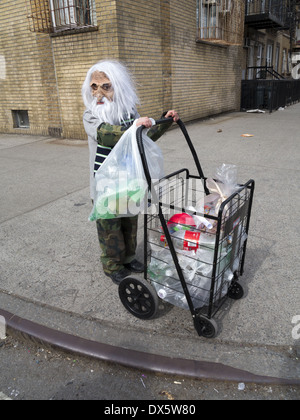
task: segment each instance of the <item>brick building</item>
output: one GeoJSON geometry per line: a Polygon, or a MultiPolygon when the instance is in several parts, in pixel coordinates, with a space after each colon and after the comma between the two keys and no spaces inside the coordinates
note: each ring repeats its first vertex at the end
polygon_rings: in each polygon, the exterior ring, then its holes
{"type": "Polygon", "coordinates": [[[186,121],[240,108],[241,83],[245,8],[243,0],[145,0],[1,0],[0,8],[0,132],[49,135],[77,139],[86,139],[82,123],[83,105],[81,97],[81,87],[87,71],[92,64],[104,58],[119,59],[126,63],[135,77],[141,102],[139,113],[157,118],[164,109],[175,108],[179,112],[182,119],[186,121]]]}
{"type": "Polygon", "coordinates": [[[292,4],[295,0],[246,0],[245,23],[245,36],[246,64],[244,67],[243,78],[248,80],[262,77],[266,78],[279,77],[291,77],[291,65],[291,16],[293,15],[292,4]],[[262,67],[268,67],[268,72],[264,69],[259,69],[262,67]],[[245,70],[248,66],[248,71],[245,70]]]}
{"type": "Polygon", "coordinates": [[[245,52],[243,67],[241,109],[267,109],[271,112],[279,108],[283,108],[287,106],[300,101],[300,82],[297,46],[297,33],[299,25],[299,17],[298,12],[299,0],[245,0],[245,42],[244,46],[245,52]]]}

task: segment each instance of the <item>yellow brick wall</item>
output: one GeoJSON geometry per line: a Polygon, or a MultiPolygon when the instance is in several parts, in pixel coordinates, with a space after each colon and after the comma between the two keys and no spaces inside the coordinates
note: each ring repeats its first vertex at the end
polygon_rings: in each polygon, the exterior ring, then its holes
{"type": "Polygon", "coordinates": [[[29,32],[25,0],[2,0],[0,4],[0,53],[3,75],[0,74],[0,131],[10,133],[38,134],[47,135],[49,127],[61,128],[59,105],[57,97],[54,64],[52,58],[50,39],[48,35],[29,32]],[[14,129],[11,110],[28,110],[30,125],[30,129],[14,129]]]}
{"type": "MultiPolygon", "coordinates": [[[[240,104],[241,64],[242,50],[241,45],[217,45],[201,42],[196,42],[197,29],[196,12],[196,1],[192,0],[184,2],[184,11],[180,0],[173,0],[171,4],[171,28],[172,36],[171,40],[172,52],[172,79],[173,103],[179,111],[184,120],[190,120],[232,110],[239,110],[240,104]]],[[[238,19],[242,41],[243,30],[242,25],[244,17],[237,14],[236,19],[238,19]]]]}
{"type": "Polygon", "coordinates": [[[62,122],[63,126],[63,136],[67,138],[86,138],[82,121],[82,117],[84,110],[81,94],[81,88],[89,68],[98,61],[107,58],[114,58],[118,59],[119,55],[118,46],[116,9],[116,1],[102,0],[96,0],[97,19],[98,31],[87,32],[74,34],[67,34],[51,37],[55,62],[56,71],[62,122]]]}
{"type": "Polygon", "coordinates": [[[161,25],[160,0],[144,1],[135,2],[131,0],[125,0],[117,2],[117,11],[119,35],[119,43],[120,59],[126,63],[134,76],[141,103],[139,110],[140,114],[155,118],[160,117],[164,108],[163,100],[164,94],[163,89],[163,85],[161,25]]]}
{"type": "Polygon", "coordinates": [[[141,102],[139,113],[157,118],[170,107],[179,110],[181,118],[185,121],[226,111],[239,109],[242,47],[238,46],[219,46],[196,42],[197,27],[196,20],[196,0],[188,0],[184,2],[177,0],[135,0],[95,0],[97,15],[98,31],[55,36],[29,31],[26,7],[29,0],[16,0],[12,9],[10,0],[2,0],[0,4],[0,63],[6,62],[6,78],[0,80],[1,95],[0,102],[0,132],[17,132],[46,135],[61,132],[65,138],[86,138],[82,123],[82,116],[84,109],[81,96],[81,87],[88,69],[97,61],[106,58],[116,58],[126,62],[135,78],[141,102]],[[23,109],[29,111],[30,129],[14,129],[12,123],[11,109],[23,109]]]}

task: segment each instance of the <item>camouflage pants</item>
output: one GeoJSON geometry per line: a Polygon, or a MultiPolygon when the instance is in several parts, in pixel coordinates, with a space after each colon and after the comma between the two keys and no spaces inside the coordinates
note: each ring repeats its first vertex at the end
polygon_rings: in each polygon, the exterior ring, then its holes
{"type": "Polygon", "coordinates": [[[100,246],[102,250],[101,260],[105,274],[110,274],[114,272],[119,271],[124,268],[123,264],[129,263],[134,259],[137,243],[137,238],[138,216],[133,217],[127,217],[111,219],[100,219],[96,222],[100,246]]]}

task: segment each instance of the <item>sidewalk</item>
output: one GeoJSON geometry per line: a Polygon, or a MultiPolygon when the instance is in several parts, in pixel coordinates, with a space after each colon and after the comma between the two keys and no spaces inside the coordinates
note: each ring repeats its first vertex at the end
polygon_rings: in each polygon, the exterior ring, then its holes
{"type": "MultiPolygon", "coordinates": [[[[252,178],[256,181],[244,276],[240,279],[247,293],[244,299],[228,304],[219,324],[220,332],[213,340],[198,337],[189,312],[175,307],[162,308],[161,316],[151,321],[142,321],[130,315],[120,302],[117,287],[103,273],[99,258],[100,252],[94,223],[87,220],[92,207],[89,197],[88,150],[86,142],[37,137],[0,134],[0,179],[1,189],[0,214],[0,315],[5,316],[8,327],[70,350],[140,368],[201,377],[250,381],[277,381],[273,378],[300,384],[300,341],[295,334],[300,331],[292,321],[295,316],[300,315],[299,268],[299,125],[300,103],[272,114],[256,114],[234,113],[186,125],[197,152],[205,175],[213,177],[216,167],[223,163],[237,164],[239,171],[239,180],[242,184],[252,178]],[[245,133],[251,133],[253,137],[241,137],[245,133]]],[[[180,130],[176,127],[157,142],[164,152],[166,173],[185,167],[196,173],[190,154],[180,130]]],[[[142,243],[142,218],[139,230],[139,243],[142,243]]],[[[139,256],[142,259],[142,247],[138,246],[139,256]]]]}

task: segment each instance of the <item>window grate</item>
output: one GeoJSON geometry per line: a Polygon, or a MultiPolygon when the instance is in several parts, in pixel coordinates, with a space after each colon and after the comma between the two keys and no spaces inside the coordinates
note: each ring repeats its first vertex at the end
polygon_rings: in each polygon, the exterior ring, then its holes
{"type": "Polygon", "coordinates": [[[96,27],[96,15],[95,0],[27,0],[28,19],[30,26],[30,30],[34,32],[54,33],[80,29],[92,28],[96,27]]]}
{"type": "Polygon", "coordinates": [[[243,23],[244,2],[241,0],[197,0],[197,14],[198,32],[197,36],[198,40],[204,40],[210,42],[214,42],[228,44],[241,44],[243,37],[243,23]]]}

